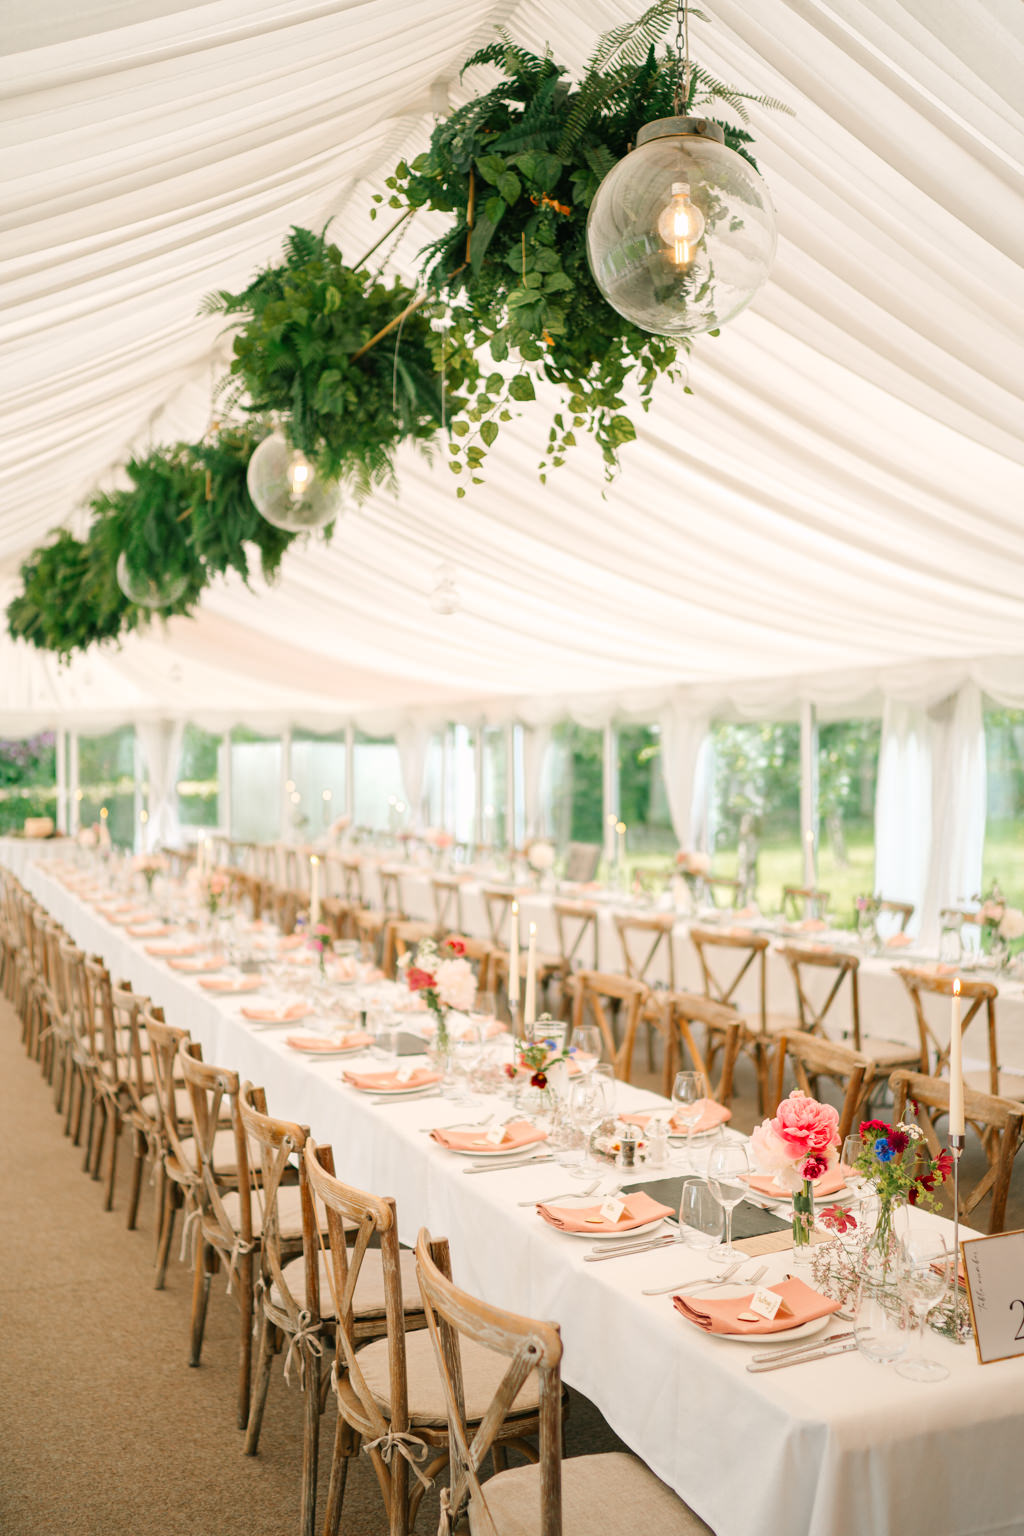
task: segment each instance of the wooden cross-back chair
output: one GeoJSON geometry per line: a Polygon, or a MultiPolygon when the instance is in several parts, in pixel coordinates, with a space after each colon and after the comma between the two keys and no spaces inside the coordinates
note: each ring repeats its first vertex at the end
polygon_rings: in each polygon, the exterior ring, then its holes
{"type": "Polygon", "coordinates": [[[338,858],[342,882],[342,895],[356,907],[363,907],[365,903],[362,874],[362,862],[358,855],[350,854],[340,854],[338,858]]]}
{"type": "MultiPolygon", "coordinates": [[[[315,1229],[314,1205],[307,1188],[303,1152],[309,1133],[306,1127],[267,1115],[265,1092],[246,1082],[242,1087],[239,1106],[254,1164],[259,1170],[259,1188],[254,1187],[254,1230],[261,1232],[256,1358],[251,1406],[245,1445],[246,1454],[257,1454],[277,1337],[287,1341],[286,1374],[289,1378],[295,1360],[304,1397],[304,1438],[300,1529],[303,1536],[311,1536],[314,1529],[320,1419],[329,1378],[323,1366],[325,1352],[333,1347],[335,1319],[327,1270],[326,1219],[320,1219],[320,1238],[315,1229]],[[289,1183],[295,1159],[299,1166],[299,1184],[289,1183]]],[[[372,1247],[365,1253],[354,1305],[352,1332],[363,1342],[386,1335],[382,1252],[372,1247]]],[[[405,1329],[424,1327],[411,1253],[400,1251],[405,1329]]]]}
{"type": "Polygon", "coordinates": [[[229,899],[232,905],[247,911],[252,920],[258,919],[262,914],[264,899],[262,882],[254,875],[241,868],[232,865],[226,870],[229,886],[229,899]]]}
{"type": "MultiPolygon", "coordinates": [[[[446,1407],[438,1380],[430,1339],[421,1328],[409,1332],[404,1303],[405,1279],[398,1242],[394,1201],[354,1189],[336,1179],[331,1149],[309,1140],[303,1154],[308,1191],[318,1218],[320,1202],[325,1210],[328,1239],[324,1270],[335,1318],[336,1362],[334,1381],[338,1418],[324,1526],[325,1536],[333,1536],[340,1524],[348,1463],[362,1448],[369,1454],[384,1500],[389,1536],[408,1536],[425,1488],[447,1463],[449,1440],[446,1407]],[[368,1343],[361,1340],[358,1324],[359,1280],[369,1259],[371,1239],[379,1244],[384,1328],[380,1337],[368,1343]],[[346,1223],[353,1228],[346,1241],[346,1223]]],[[[483,1416],[476,1403],[489,1402],[499,1378],[485,1352],[475,1351],[466,1364],[470,1417],[483,1416]]],[[[523,1436],[535,1434],[539,1427],[535,1396],[519,1405],[515,1417],[499,1429],[500,1446],[513,1445],[529,1458],[533,1453],[523,1436]]],[[[307,1268],[315,1290],[321,1271],[310,1264],[307,1268]]]]}
{"type": "Polygon", "coordinates": [[[879,899],[878,910],[880,914],[889,914],[898,919],[898,931],[904,934],[915,910],[915,903],[889,899],[879,899]]]}
{"type": "Polygon", "coordinates": [[[654,1071],[653,1038],[655,1029],[664,1029],[664,1018],[650,973],[656,963],[663,960],[665,976],[659,979],[670,990],[675,990],[675,961],[673,945],[673,931],[676,919],[674,911],[639,916],[626,914],[615,914],[613,919],[622,950],[623,968],[627,977],[645,984],[651,990],[642,1020],[647,1025],[647,1070],[654,1071]]]}
{"type": "MultiPolygon", "coordinates": [[[[987,1160],[987,1169],[973,1189],[965,1186],[961,1164],[960,1193],[960,1216],[967,1219],[987,1195],[992,1195],[987,1231],[990,1235],[1005,1230],[1006,1211],[1015,1158],[1024,1144],[1024,1104],[964,1087],[965,1121],[978,1132],[987,1160]]],[[[895,1123],[905,1118],[908,1107],[924,1133],[926,1144],[933,1158],[944,1148],[932,1123],[935,1117],[949,1111],[949,1080],[901,1070],[893,1073],[890,1079],[894,1101],[893,1119],[895,1123]]]]}
{"type": "Polygon", "coordinates": [[[254,1239],[246,1133],[238,1110],[240,1083],[236,1072],[203,1062],[200,1043],[190,1039],[180,1043],[179,1060],[192,1105],[193,1136],[180,1141],[181,1154],[190,1160],[195,1204],[188,1220],[196,1222],[196,1234],[190,1336],[190,1366],[199,1366],[212,1276],[221,1261],[227,1270],[229,1292],[234,1292],[240,1313],[239,1358],[236,1407],[238,1428],[247,1428],[251,1382],[254,1283],[254,1252],[258,1245],[254,1239]],[[230,1117],[230,1127],[223,1124],[226,1112],[230,1117]]]}
{"type": "Polygon", "coordinates": [[[388,919],[403,919],[407,917],[402,887],[403,870],[397,866],[380,865],[378,871],[382,908],[388,919]]]}
{"type": "Polygon", "coordinates": [[[520,899],[523,892],[515,888],[503,887],[483,886],[481,892],[483,899],[489,939],[496,948],[507,950],[510,931],[510,910],[512,902],[520,899]]]}
{"type": "Polygon", "coordinates": [[[28,1046],[30,1054],[38,1057],[44,1074],[55,1090],[55,1101],[59,1111],[63,1106],[63,1090],[67,1055],[70,1045],[70,1023],[58,1008],[55,992],[56,948],[52,931],[52,919],[43,907],[34,903],[27,910],[27,930],[29,942],[30,982],[28,997],[28,1046]]]}
{"type": "MultiPolygon", "coordinates": [[[[125,1223],[131,1231],[136,1227],[143,1172],[148,1158],[159,1158],[161,1124],[148,1037],[142,1021],[145,1014],[152,1013],[162,1022],[163,1011],[153,1006],[149,998],[133,991],[127,982],[112,984],[105,969],[86,962],[102,1015],[111,1019],[117,1044],[118,1061],[119,1115],[132,1131],[132,1175],[125,1223]]],[[[191,1106],[183,1080],[174,1084],[177,1119],[180,1125],[191,1123],[191,1106]]],[[[113,1184],[116,1138],[112,1150],[110,1180],[113,1184]]]]}
{"type": "Polygon", "coordinates": [[[734,1008],[697,994],[673,991],[657,994],[657,1000],[663,1010],[666,1044],[662,1091],[669,1098],[677,1070],[695,1070],[703,1073],[712,1097],[726,1107],[730,1106],[733,1092],[735,1064],[742,1044],[742,1024],[734,1008]],[[704,1045],[699,1044],[693,1026],[701,1026],[704,1034],[704,1045]],[[716,1063],[719,1078],[715,1082],[716,1063]]]}
{"type": "Polygon", "coordinates": [[[95,1179],[100,1179],[104,1147],[108,1155],[104,1208],[112,1210],[117,1161],[128,1073],[128,1040],[118,1031],[112,1003],[112,987],[109,973],[99,957],[69,952],[67,959],[81,1025],[79,1030],[80,1048],[90,1061],[89,1071],[92,1086],[85,1161],[85,1170],[91,1169],[95,1179]],[[100,1111],[98,1134],[93,1153],[93,1132],[96,1108],[100,1111]]]}
{"type": "Polygon", "coordinates": [[[453,1283],[447,1241],[435,1241],[423,1227],[416,1243],[416,1262],[429,1333],[447,1409],[451,1467],[449,1487],[442,1491],[442,1530],[461,1536],[497,1536],[514,1531],[517,1536],[589,1536],[636,1528],[651,1536],[713,1536],[708,1527],[636,1458],[619,1452],[562,1458],[563,1396],[560,1377],[562,1346],[558,1324],[526,1318],[497,1308],[468,1294],[453,1283]],[[509,1418],[530,1388],[538,1403],[539,1457],[522,1467],[507,1469],[501,1437],[515,1421],[509,1418]],[[487,1351],[495,1360],[495,1387],[484,1414],[470,1414],[466,1362],[468,1352],[487,1351]],[[484,1465],[490,1453],[496,1474],[484,1480],[484,1465]]]}
{"type": "Polygon", "coordinates": [[[778,951],[786,961],[794,980],[800,1029],[822,1037],[848,1043],[875,1063],[885,1076],[896,1067],[920,1068],[921,1063],[920,1048],[875,1036],[862,1037],[859,995],[859,957],[846,951],[820,946],[785,944],[778,951]],[[846,1030],[837,1025],[831,1028],[827,1016],[845,991],[849,996],[851,1028],[846,1030]],[[831,985],[821,1003],[814,1002],[812,978],[823,973],[834,973],[831,985]]]}
{"type": "Polygon", "coordinates": [[[179,1120],[176,1089],[180,1080],[179,1047],[189,1038],[188,1031],[168,1024],[151,1009],[139,1014],[148,1040],[155,1099],[159,1117],[158,1143],[156,1160],[158,1217],[156,1234],[155,1288],[163,1290],[177,1211],[184,1204],[187,1214],[195,1207],[198,1185],[194,1164],[194,1150],[186,1145],[191,1136],[191,1124],[179,1120]]]}
{"type": "Polygon", "coordinates": [[[735,877],[730,877],[709,873],[703,877],[705,889],[713,905],[717,907],[735,907],[745,894],[743,881],[735,877]],[[723,902],[719,898],[720,893],[727,896],[728,900],[723,902]]]}
{"type": "Polygon", "coordinates": [[[435,874],[430,877],[435,920],[435,929],[438,934],[455,932],[461,934],[465,927],[462,903],[462,891],[463,879],[454,875],[441,875],[435,874]]]}
{"type": "Polygon", "coordinates": [[[59,1112],[65,1110],[65,1133],[69,1133],[75,1082],[79,1083],[81,1095],[74,1139],[78,1145],[83,1105],[88,1099],[90,1143],[95,1111],[94,1099],[97,1058],[96,1041],[87,1031],[82,1017],[76,976],[70,977],[68,966],[71,955],[81,955],[59,925],[39,909],[35,915],[40,970],[37,980],[37,992],[42,1028],[40,1042],[47,1073],[54,1087],[54,1101],[59,1112]]]}
{"type": "Polygon", "coordinates": [[[751,1057],[757,1074],[759,1106],[764,1113],[769,1095],[769,1064],[774,1041],[780,1033],[799,1029],[799,1022],[794,1016],[769,1014],[766,1005],[766,956],[770,943],[767,935],[744,929],[703,928],[694,924],[688,932],[697,952],[702,974],[705,995],[715,1001],[735,1007],[742,1024],[741,1050],[751,1057]],[[755,1009],[745,1011],[735,1000],[738,989],[749,972],[753,972],[757,997],[755,1009]]]}
{"type": "Polygon", "coordinates": [[[875,1064],[865,1055],[839,1043],[815,1035],[797,1033],[778,1037],[775,1078],[772,1104],[773,1114],[786,1094],[785,1077],[788,1066],[796,1087],[812,1098],[820,1098],[819,1081],[823,1076],[836,1084],[844,1096],[839,1115],[838,1133],[841,1144],[859,1121],[875,1075],[875,1064]]]}
{"type": "Polygon", "coordinates": [[[598,969],[598,909],[594,904],[576,900],[555,900],[552,904],[560,955],[566,977],[578,968],[598,969]],[[589,950],[589,963],[584,956],[584,950],[589,950]]]}
{"type": "Polygon", "coordinates": [[[21,917],[21,900],[23,889],[15,878],[6,871],[0,871],[0,981],[5,995],[19,1013],[19,994],[24,965],[24,938],[21,917]]]}
{"type": "Polygon", "coordinates": [[[612,1064],[617,1078],[630,1082],[636,1035],[645,1006],[651,997],[650,989],[643,983],[616,973],[583,970],[575,973],[568,982],[573,995],[572,1027],[574,1032],[591,1017],[600,1029],[608,1059],[612,1064]],[[611,1008],[617,1006],[621,1038],[616,1041],[611,1008]]]}
{"type": "MultiPolygon", "coordinates": [[[[964,1079],[971,1087],[995,1097],[1024,1099],[1024,1074],[1002,1070],[999,1060],[995,1003],[998,995],[998,986],[987,980],[960,977],[961,1015],[961,1032],[965,1036],[972,1022],[984,1011],[988,1068],[965,1070],[964,1079]]],[[[928,1016],[925,999],[929,996],[949,999],[953,996],[955,975],[939,974],[922,967],[896,967],[895,971],[901,978],[911,998],[919,1031],[920,1045],[918,1069],[932,1076],[943,1076],[948,1069],[950,1012],[944,1008],[941,1013],[941,1033],[937,1033],[933,1022],[928,1016]]],[[[981,1045],[975,1038],[979,1032],[976,1025],[972,1045],[981,1045]]]]}
{"type": "Polygon", "coordinates": [[[812,886],[784,885],[782,889],[782,911],[784,916],[791,921],[800,921],[806,917],[823,918],[828,907],[830,899],[830,892],[812,886]]]}

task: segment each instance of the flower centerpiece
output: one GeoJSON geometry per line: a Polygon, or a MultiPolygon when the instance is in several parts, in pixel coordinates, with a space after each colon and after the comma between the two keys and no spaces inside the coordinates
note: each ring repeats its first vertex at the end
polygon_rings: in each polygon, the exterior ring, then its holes
{"type": "Polygon", "coordinates": [[[132,862],[133,871],[142,874],[146,883],[147,893],[151,895],[155,876],[167,869],[167,860],[160,854],[149,854],[135,857],[132,862]]]}
{"type": "Polygon", "coordinates": [[[446,1060],[452,1051],[447,1022],[448,1011],[467,1012],[472,1008],[476,995],[477,981],[469,961],[465,957],[465,940],[455,935],[447,937],[439,946],[433,939],[422,939],[413,956],[409,951],[399,959],[398,963],[410,991],[420,994],[435,1017],[437,1025],[435,1048],[440,1059],[446,1060]]]}
{"type": "Polygon", "coordinates": [[[943,1184],[952,1172],[952,1156],[946,1149],[933,1158],[924,1149],[924,1133],[917,1124],[903,1123],[894,1126],[880,1120],[868,1120],[860,1123],[861,1150],[854,1163],[854,1169],[874,1186],[879,1208],[872,1248],[886,1262],[893,1244],[893,1222],[895,1211],[904,1204],[927,1206],[937,1211],[941,1206],[934,1189],[943,1184]]]}
{"type": "Polygon", "coordinates": [[[215,870],[202,877],[200,884],[201,897],[211,917],[215,917],[220,909],[222,901],[229,891],[230,882],[226,873],[215,870]]]}
{"type": "Polygon", "coordinates": [[[569,1060],[574,1052],[559,1047],[555,1038],[544,1038],[544,1025],[553,1022],[549,1014],[543,1014],[533,1027],[541,1037],[530,1040],[517,1038],[514,1045],[514,1061],[505,1065],[506,1076],[514,1080],[521,1071],[529,1073],[529,1083],[532,1088],[543,1090],[549,1086],[549,1073],[558,1063],[569,1060]]]}
{"type": "Polygon", "coordinates": [[[674,866],[675,875],[682,878],[694,899],[699,900],[703,894],[705,882],[711,871],[711,858],[709,853],[680,849],[675,853],[674,866]]]}
{"type": "Polygon", "coordinates": [[[802,1249],[809,1245],[814,1221],[813,1182],[839,1161],[839,1115],[834,1107],[820,1103],[796,1089],[779,1105],[775,1116],[764,1120],[751,1134],[751,1150],[755,1163],[763,1173],[771,1174],[776,1187],[791,1193],[793,1204],[793,1249],[802,1249]]]}
{"type": "Polygon", "coordinates": [[[1000,966],[1004,965],[1024,948],[1024,912],[1007,904],[998,882],[994,881],[982,901],[979,911],[970,920],[978,924],[980,928],[980,947],[982,952],[992,957],[1000,966]]]}
{"type": "Polygon", "coordinates": [[[554,845],[546,839],[532,839],[525,846],[525,854],[527,862],[539,882],[543,876],[551,871],[555,863],[556,853],[554,845]]]}
{"type": "Polygon", "coordinates": [[[856,896],[855,904],[858,934],[867,945],[874,946],[877,941],[877,925],[880,908],[880,898],[873,894],[856,896]]]}
{"type": "Polygon", "coordinates": [[[311,924],[306,937],[307,947],[313,951],[317,957],[320,976],[326,978],[326,954],[330,946],[333,936],[331,928],[323,923],[311,924]]]}

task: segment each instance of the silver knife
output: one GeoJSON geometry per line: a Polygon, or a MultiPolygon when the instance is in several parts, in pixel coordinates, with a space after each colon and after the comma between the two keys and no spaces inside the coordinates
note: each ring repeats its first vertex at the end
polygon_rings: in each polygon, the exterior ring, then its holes
{"type": "MultiPolygon", "coordinates": [[[[808,1342],[793,1344],[754,1354],[751,1358],[752,1362],[758,1363],[776,1360],[786,1360],[802,1354],[819,1350],[831,1344],[852,1338],[854,1334],[852,1328],[843,1332],[830,1335],[823,1339],[819,1338],[808,1342]]],[[[777,1335],[782,1343],[785,1335],[777,1335]]]]}
{"type": "Polygon", "coordinates": [[[661,1238],[657,1238],[629,1247],[619,1247],[609,1251],[593,1252],[584,1256],[584,1262],[599,1262],[611,1259],[625,1257],[635,1254],[651,1252],[675,1244],[675,1238],[669,1234],[661,1238]]]}
{"type": "Polygon", "coordinates": [[[463,1173],[469,1175],[490,1173],[515,1168],[521,1169],[536,1164],[543,1164],[554,1160],[553,1154],[544,1154],[537,1156],[505,1161],[497,1161],[474,1165],[463,1169],[463,1173]]]}
{"type": "Polygon", "coordinates": [[[395,1095],[370,1099],[371,1104],[383,1107],[408,1101],[442,1096],[439,1090],[430,1088],[418,1090],[413,1090],[395,1095]]]}
{"type": "Polygon", "coordinates": [[[813,1351],[801,1352],[793,1356],[760,1363],[751,1362],[746,1365],[747,1372],[760,1373],[775,1370],[792,1365],[798,1365],[829,1356],[843,1354],[857,1349],[857,1341],[852,1337],[836,1343],[824,1346],[813,1351]]]}

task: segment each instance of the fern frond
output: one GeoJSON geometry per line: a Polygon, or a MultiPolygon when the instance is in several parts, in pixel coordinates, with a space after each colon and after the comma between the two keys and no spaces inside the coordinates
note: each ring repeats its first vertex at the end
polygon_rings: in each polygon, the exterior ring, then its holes
{"type": "Polygon", "coordinates": [[[557,151],[563,157],[567,156],[579,139],[604,96],[608,79],[607,70],[614,60],[619,59],[616,74],[625,71],[637,72],[661,39],[675,14],[674,0],[658,0],[637,20],[612,29],[601,38],[588,64],[557,151]]]}

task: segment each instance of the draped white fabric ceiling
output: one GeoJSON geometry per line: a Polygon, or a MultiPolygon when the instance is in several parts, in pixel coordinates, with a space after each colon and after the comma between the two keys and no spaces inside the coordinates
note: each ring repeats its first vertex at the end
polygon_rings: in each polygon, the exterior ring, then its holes
{"type": "MultiPolygon", "coordinates": [[[[174,712],[204,718],[335,720],[475,701],[529,715],[592,695],[637,708],[683,684],[710,698],[743,680],[774,679],[794,696],[812,677],[858,670],[846,694],[876,692],[889,667],[954,661],[1024,654],[1024,115],[1024,21],[1015,0],[711,0],[711,25],[694,23],[694,53],[721,78],[789,101],[795,118],[755,112],[756,153],[779,210],[779,257],[766,289],[721,338],[698,341],[688,370],[693,397],[665,385],[605,495],[597,453],[585,442],[543,488],[534,471],[549,421],[539,406],[503,433],[474,496],[458,504],[445,465],[402,454],[398,489],[348,513],[331,544],[293,550],[274,591],[222,583],[207,594],[200,615],[63,672],[20,646],[0,649],[0,727],[174,712]],[[464,610],[440,619],[428,603],[439,564],[454,566],[464,610]]],[[[135,448],[204,431],[226,341],[195,310],[208,289],[237,286],[277,252],[288,225],[325,223],[353,260],[375,238],[368,202],[397,159],[424,147],[435,109],[474,87],[457,79],[461,60],[500,25],[578,69],[600,32],[641,10],[641,0],[210,0],[8,0],[0,107],[3,139],[0,598],[7,601],[18,562],[59,521],[75,526],[82,500],[135,448]]],[[[408,278],[430,228],[413,221],[391,265],[408,278]]]]}

